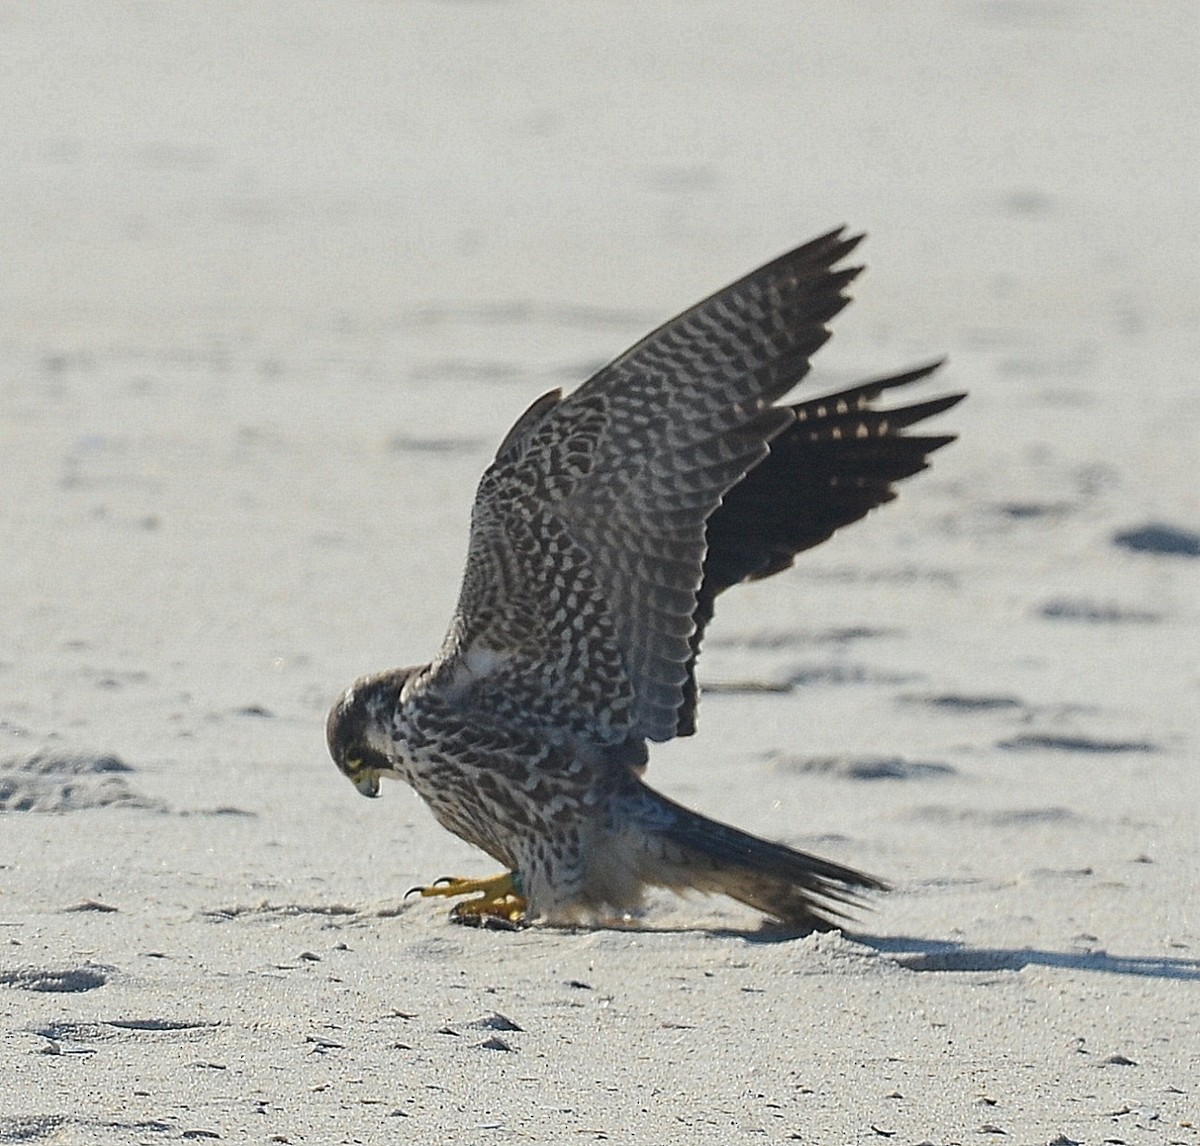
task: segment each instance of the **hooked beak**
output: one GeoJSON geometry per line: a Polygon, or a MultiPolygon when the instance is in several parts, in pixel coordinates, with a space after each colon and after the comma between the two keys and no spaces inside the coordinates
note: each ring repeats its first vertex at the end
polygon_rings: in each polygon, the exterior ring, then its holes
{"type": "Polygon", "coordinates": [[[367,797],[373,798],[378,797],[380,788],[379,772],[375,769],[360,765],[350,778],[358,792],[367,797]]]}

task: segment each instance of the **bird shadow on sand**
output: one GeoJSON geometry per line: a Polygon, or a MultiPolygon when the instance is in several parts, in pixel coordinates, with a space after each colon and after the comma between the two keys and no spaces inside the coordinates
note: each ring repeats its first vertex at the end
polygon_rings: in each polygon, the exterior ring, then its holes
{"type": "MultiPolygon", "coordinates": [[[[845,943],[865,948],[913,972],[982,973],[1020,971],[1030,966],[1178,981],[1200,981],[1200,959],[1113,954],[1101,949],[1058,951],[1029,947],[982,947],[959,941],[908,936],[878,936],[842,931],[845,943]]],[[[769,922],[753,928],[657,924],[635,917],[600,921],[589,926],[544,924],[537,925],[548,931],[570,934],[616,932],[650,935],[706,935],[715,939],[736,939],[747,943],[768,945],[790,943],[814,934],[827,933],[824,928],[791,927],[769,922]]],[[[455,924],[509,931],[523,931],[527,925],[499,921],[452,919],[455,924]]]]}
{"type": "Polygon", "coordinates": [[[1033,948],[976,947],[963,942],[904,936],[877,936],[855,935],[849,937],[855,942],[871,948],[909,969],[922,972],[984,972],[1002,970],[1021,970],[1030,965],[1070,970],[1177,980],[1200,981],[1200,959],[1178,958],[1159,956],[1116,955],[1103,950],[1057,951],[1033,948]]]}
{"type": "MultiPolygon", "coordinates": [[[[978,947],[960,941],[903,936],[875,936],[843,931],[846,941],[870,949],[909,970],[921,972],[982,973],[1000,971],[1019,971],[1031,965],[1070,970],[1184,981],[1200,981],[1200,959],[1159,956],[1118,955],[1102,950],[1057,951],[1027,947],[978,947]]],[[[604,929],[658,933],[701,931],[715,938],[736,938],[750,943],[769,944],[792,942],[812,934],[813,930],[768,924],[749,929],[722,927],[698,928],[660,926],[629,920],[619,924],[607,923],[604,929]]]]}

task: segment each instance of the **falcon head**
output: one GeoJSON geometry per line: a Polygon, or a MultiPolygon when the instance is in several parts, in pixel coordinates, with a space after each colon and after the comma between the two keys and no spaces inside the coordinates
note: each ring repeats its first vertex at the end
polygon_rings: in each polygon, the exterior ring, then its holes
{"type": "Polygon", "coordinates": [[[330,755],[341,772],[348,777],[360,793],[369,797],[378,797],[380,774],[393,773],[393,763],[384,753],[372,745],[371,741],[386,737],[391,715],[399,699],[400,689],[411,670],[400,670],[360,679],[344,692],[330,710],[326,724],[326,736],[330,755]]]}

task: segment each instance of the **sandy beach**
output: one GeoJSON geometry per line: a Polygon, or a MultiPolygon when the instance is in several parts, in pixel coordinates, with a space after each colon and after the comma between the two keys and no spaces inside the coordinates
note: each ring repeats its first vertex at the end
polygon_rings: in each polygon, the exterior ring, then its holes
{"type": "Polygon", "coordinates": [[[1190,2],[698,3],[135,3],[7,4],[0,13],[0,153],[6,171],[0,269],[0,1143],[758,1142],[1162,1146],[1200,1143],[1200,402],[1200,136],[1194,111],[1200,20],[1190,2]],[[724,596],[703,653],[699,735],[655,748],[647,779],[682,803],[890,881],[843,933],[783,936],[731,901],[660,895],[628,928],[500,932],[453,926],[443,903],[403,896],[441,874],[490,874],[495,864],[440,828],[407,787],[363,801],[327,759],[322,728],[329,704],[361,672],[428,660],[440,643],[457,594],[474,486],[513,419],[545,389],[574,386],[658,323],[781,251],[841,223],[867,231],[863,275],[804,393],[949,356],[920,397],[967,389],[969,399],[931,425],[960,436],[891,503],[771,579],[724,596]]]}

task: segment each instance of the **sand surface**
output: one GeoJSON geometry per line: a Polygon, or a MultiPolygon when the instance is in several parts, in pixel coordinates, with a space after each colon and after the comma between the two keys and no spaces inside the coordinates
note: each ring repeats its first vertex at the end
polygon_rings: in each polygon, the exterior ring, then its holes
{"type": "Polygon", "coordinates": [[[972,2],[938,3],[289,3],[8,3],[0,9],[0,915],[0,1142],[448,1142],[1200,1144],[1200,402],[1200,169],[1195,97],[1200,21],[1193,3],[972,2]],[[655,751],[649,778],[679,800],[895,882],[845,934],[781,939],[729,902],[661,898],[636,930],[477,932],[449,925],[444,906],[402,899],[413,883],[493,865],[441,830],[407,788],[362,801],[326,759],[321,728],[328,703],[359,672],[429,658],[456,597],[472,487],[509,422],[543,389],[576,383],[656,323],[774,254],[842,221],[869,231],[865,275],[812,380],[826,387],[949,353],[939,385],[972,392],[941,424],[962,436],[893,503],[771,581],[724,598],[704,658],[700,735],[655,751]]]}

